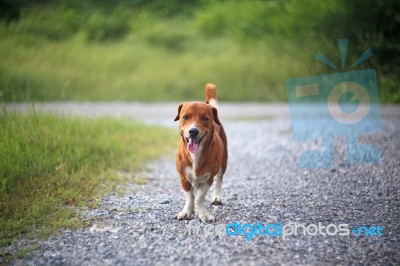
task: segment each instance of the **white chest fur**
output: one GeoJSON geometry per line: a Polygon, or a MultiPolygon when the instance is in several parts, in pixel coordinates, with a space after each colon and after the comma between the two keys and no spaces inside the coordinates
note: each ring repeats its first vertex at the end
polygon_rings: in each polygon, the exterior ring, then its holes
{"type": "Polygon", "coordinates": [[[199,183],[200,184],[208,181],[210,177],[210,173],[207,173],[202,175],[196,176],[195,172],[193,167],[188,167],[190,166],[186,167],[185,172],[187,180],[195,187],[197,187],[199,183]]]}
{"type": "Polygon", "coordinates": [[[195,187],[197,187],[199,183],[200,184],[206,182],[210,177],[210,173],[202,174],[204,175],[197,176],[195,170],[198,166],[200,158],[200,156],[202,153],[203,145],[201,144],[197,152],[193,154],[191,152],[190,154],[192,161],[192,166],[190,167],[191,166],[186,167],[185,172],[187,180],[195,187]]]}

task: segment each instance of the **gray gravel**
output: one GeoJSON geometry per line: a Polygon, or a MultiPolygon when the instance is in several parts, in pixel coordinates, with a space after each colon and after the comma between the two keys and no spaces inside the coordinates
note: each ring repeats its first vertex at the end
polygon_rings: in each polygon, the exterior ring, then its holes
{"type": "MultiPolygon", "coordinates": [[[[344,161],[346,143],[344,138],[337,138],[334,143],[335,162],[331,169],[303,169],[297,167],[296,160],[300,152],[319,143],[299,143],[292,140],[287,105],[242,104],[224,104],[220,111],[228,137],[230,158],[222,189],[224,205],[215,207],[207,203],[208,209],[216,216],[216,222],[209,224],[250,223],[254,224],[260,221],[265,224],[282,222],[286,224],[293,222],[307,224],[320,222],[324,225],[346,223],[350,229],[361,226],[379,225],[384,228],[384,236],[338,236],[308,236],[300,235],[286,237],[256,236],[250,241],[244,236],[220,236],[188,235],[189,222],[202,227],[206,224],[196,219],[189,221],[178,221],[173,217],[183,207],[184,199],[175,168],[174,151],[147,165],[135,175],[148,177],[148,181],[145,185],[128,184],[124,194],[112,193],[104,198],[99,208],[85,210],[84,215],[91,225],[79,230],[65,230],[45,240],[21,240],[19,244],[7,248],[8,253],[34,245],[38,248],[23,259],[12,261],[14,265],[173,265],[203,264],[262,265],[278,264],[325,265],[369,264],[400,265],[400,233],[398,224],[400,216],[400,133],[400,108],[396,106],[383,107],[383,128],[380,134],[363,136],[362,141],[376,145],[382,152],[381,163],[374,165],[349,165],[344,161]]],[[[177,126],[172,120],[175,114],[176,104],[145,105],[122,103],[87,105],[76,103],[67,104],[41,105],[38,109],[64,114],[73,110],[80,115],[85,114],[90,116],[119,114],[123,117],[139,118],[146,122],[177,126]]],[[[22,111],[25,106],[15,105],[11,107],[22,111]]],[[[211,193],[207,194],[208,203],[211,193]]]]}

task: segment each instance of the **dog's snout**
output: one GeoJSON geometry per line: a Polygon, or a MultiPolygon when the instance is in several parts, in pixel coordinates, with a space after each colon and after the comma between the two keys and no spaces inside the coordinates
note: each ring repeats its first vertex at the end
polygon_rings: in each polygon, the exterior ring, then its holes
{"type": "Polygon", "coordinates": [[[199,133],[199,130],[196,128],[191,128],[189,131],[190,138],[191,137],[197,137],[199,133]]]}

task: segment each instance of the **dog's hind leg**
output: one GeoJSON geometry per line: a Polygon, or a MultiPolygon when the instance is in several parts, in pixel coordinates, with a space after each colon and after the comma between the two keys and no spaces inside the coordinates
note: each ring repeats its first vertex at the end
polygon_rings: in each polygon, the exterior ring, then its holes
{"type": "Polygon", "coordinates": [[[214,178],[215,183],[215,187],[214,194],[212,198],[211,204],[216,205],[220,205],[222,204],[221,193],[222,181],[223,177],[222,170],[220,170],[216,176],[214,178]]]}

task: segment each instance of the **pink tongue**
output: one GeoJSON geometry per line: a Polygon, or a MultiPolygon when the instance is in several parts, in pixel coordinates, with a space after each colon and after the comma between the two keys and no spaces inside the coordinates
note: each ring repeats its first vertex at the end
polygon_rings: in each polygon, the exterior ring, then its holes
{"type": "Polygon", "coordinates": [[[189,152],[194,153],[196,153],[198,149],[198,140],[195,140],[191,138],[189,138],[189,143],[187,144],[187,148],[189,152]]]}

